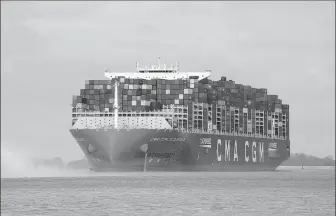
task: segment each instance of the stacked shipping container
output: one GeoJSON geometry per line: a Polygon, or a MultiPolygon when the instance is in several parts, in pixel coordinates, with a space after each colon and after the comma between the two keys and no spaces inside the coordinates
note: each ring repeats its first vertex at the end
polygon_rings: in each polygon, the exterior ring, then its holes
{"type": "MultiPolygon", "coordinates": [[[[180,127],[186,128],[189,124],[189,129],[193,128],[202,130],[215,129],[223,132],[247,134],[258,134],[272,136],[272,130],[273,120],[275,123],[275,136],[281,136],[289,138],[289,106],[283,104],[277,95],[267,95],[267,89],[257,89],[238,84],[231,80],[227,81],[224,76],[218,81],[213,81],[208,79],[204,79],[198,83],[196,79],[181,80],[147,80],[118,78],[118,105],[120,110],[125,111],[150,111],[162,109],[162,105],[182,105],[187,108],[181,114],[188,117],[180,119],[181,122],[180,127]]],[[[114,88],[115,79],[110,80],[94,80],[86,81],[85,88],[80,90],[80,96],[73,96],[73,107],[77,107],[72,111],[112,111],[114,103],[114,88]]]]}

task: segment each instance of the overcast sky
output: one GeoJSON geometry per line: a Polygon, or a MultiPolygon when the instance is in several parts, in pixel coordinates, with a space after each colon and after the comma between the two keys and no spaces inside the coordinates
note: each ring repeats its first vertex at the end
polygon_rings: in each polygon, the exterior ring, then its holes
{"type": "Polygon", "coordinates": [[[72,95],[77,95],[88,79],[104,79],[104,67],[114,71],[134,71],[137,60],[142,66],[150,63],[155,64],[157,56],[168,63],[179,61],[181,70],[186,71],[197,71],[212,70],[211,79],[218,79],[222,76],[256,88],[267,88],[269,94],[277,94],[283,102],[290,105],[291,137],[292,151],[304,153],[322,157],[335,154],[335,3],[331,1],[283,2],[162,2],[19,2],[1,1],[1,144],[14,151],[27,152],[37,157],[47,158],[61,156],[65,161],[82,158],[83,154],[69,132],[71,125],[71,105],[72,95]]]}

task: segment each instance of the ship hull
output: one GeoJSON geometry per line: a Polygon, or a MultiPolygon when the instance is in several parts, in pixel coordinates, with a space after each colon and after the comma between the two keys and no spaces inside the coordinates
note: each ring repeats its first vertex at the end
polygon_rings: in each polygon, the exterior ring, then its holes
{"type": "Polygon", "coordinates": [[[252,171],[273,171],[290,156],[290,144],[289,140],[277,140],[266,138],[212,134],[184,133],[186,132],[141,129],[126,130],[104,129],[71,129],[70,131],[89,161],[90,169],[94,171],[143,171],[146,163],[146,167],[147,171],[252,171]],[[143,152],[147,150],[147,155],[143,152]]]}

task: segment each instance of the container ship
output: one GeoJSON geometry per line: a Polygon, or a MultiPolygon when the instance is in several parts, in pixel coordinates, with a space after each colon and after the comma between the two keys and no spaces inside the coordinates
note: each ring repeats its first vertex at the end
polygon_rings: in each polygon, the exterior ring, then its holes
{"type": "Polygon", "coordinates": [[[266,88],[253,88],[248,85],[237,84],[223,76],[218,81],[210,80],[211,70],[200,72],[179,72],[179,64],[169,65],[161,64],[158,58],[158,63],[152,66],[140,67],[137,62],[135,72],[110,72],[105,70],[106,80],[86,80],[85,88],[80,90],[80,95],[73,96],[72,107],[72,125],[70,132],[84,153],[89,163],[90,170],[95,171],[247,171],[273,171],[283,162],[290,157],[289,105],[283,104],[277,95],[269,95],[266,88]]]}

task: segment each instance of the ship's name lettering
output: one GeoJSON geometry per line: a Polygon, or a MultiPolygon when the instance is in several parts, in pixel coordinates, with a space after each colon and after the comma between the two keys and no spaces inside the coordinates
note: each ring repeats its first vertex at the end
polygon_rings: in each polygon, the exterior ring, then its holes
{"type": "Polygon", "coordinates": [[[269,144],[269,148],[277,149],[277,143],[272,143],[274,142],[270,143],[269,144]]]}
{"type": "Polygon", "coordinates": [[[203,145],[211,145],[211,138],[201,138],[200,140],[200,144],[203,145]]]}
{"type": "Polygon", "coordinates": [[[74,139],[78,142],[82,142],[85,141],[84,138],[76,138],[74,139]]]}
{"type": "Polygon", "coordinates": [[[239,158],[243,158],[246,162],[254,162],[252,163],[260,162],[264,162],[264,143],[262,142],[258,142],[258,143],[254,141],[250,143],[247,141],[245,141],[244,148],[244,155],[241,155],[240,151],[239,152],[240,154],[238,154],[238,145],[236,139],[233,143],[229,140],[224,140],[224,142],[223,143],[221,139],[217,139],[217,146],[216,151],[217,161],[221,162],[222,161],[231,161],[238,162],[239,158]]]}
{"type": "Polygon", "coordinates": [[[164,141],[173,142],[183,142],[187,139],[185,138],[156,138],[152,137],[151,139],[150,137],[150,141],[164,142],[164,141]]]}
{"type": "MultiPolygon", "coordinates": [[[[173,156],[174,156],[174,153],[148,153],[148,157],[154,158],[169,159],[173,156]]],[[[145,156],[146,155],[141,155],[140,158],[144,158],[145,156]]]]}

